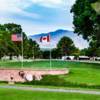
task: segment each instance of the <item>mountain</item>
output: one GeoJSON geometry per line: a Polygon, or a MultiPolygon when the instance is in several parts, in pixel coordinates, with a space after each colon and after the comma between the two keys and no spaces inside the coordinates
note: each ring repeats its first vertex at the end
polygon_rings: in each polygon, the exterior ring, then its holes
{"type": "Polygon", "coordinates": [[[42,33],[34,35],[30,35],[29,38],[31,38],[33,40],[37,41],[37,42],[40,46],[40,48],[56,48],[56,46],[60,39],[64,36],[66,36],[70,38],[74,41],[74,43],[76,46],[77,47],[81,49],[82,49],[88,46],[88,43],[84,40],[83,40],[81,36],[77,36],[77,34],[73,33],[73,31],[66,30],[62,29],[58,29],[58,30],[51,32],[49,32],[51,39],[51,40],[50,44],[46,45],[46,46],[40,42],[40,37],[43,36],[47,35],[49,33],[42,33]]]}

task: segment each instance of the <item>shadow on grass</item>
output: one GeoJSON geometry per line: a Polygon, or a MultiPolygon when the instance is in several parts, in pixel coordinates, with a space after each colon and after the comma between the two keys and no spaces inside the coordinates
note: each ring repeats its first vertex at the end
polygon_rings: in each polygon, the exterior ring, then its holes
{"type": "MultiPolygon", "coordinates": [[[[62,78],[61,78],[58,76],[53,76],[47,75],[46,77],[45,75],[41,81],[37,81],[35,80],[31,82],[27,82],[23,83],[20,84],[29,85],[36,85],[45,86],[43,85],[48,86],[52,86],[63,87],[67,87],[78,88],[82,88],[95,89],[100,89],[100,85],[96,85],[83,83],[79,84],[80,83],[75,83],[67,81],[62,78]]],[[[19,84],[19,83],[18,82],[18,84],[19,84]]]]}

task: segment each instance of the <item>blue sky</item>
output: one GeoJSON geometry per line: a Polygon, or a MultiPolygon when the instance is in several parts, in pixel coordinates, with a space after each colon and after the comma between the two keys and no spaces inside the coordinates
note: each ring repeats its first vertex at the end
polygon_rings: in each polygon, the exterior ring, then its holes
{"type": "Polygon", "coordinates": [[[28,35],[33,34],[39,33],[42,32],[47,32],[55,30],[61,28],[62,30],[62,28],[66,29],[73,30],[72,27],[73,27],[72,22],[72,15],[70,13],[70,9],[72,5],[75,1],[76,0],[0,0],[0,16],[1,18],[0,23],[14,22],[22,25],[24,31],[27,32],[28,35]]]}
{"type": "MultiPolygon", "coordinates": [[[[70,12],[71,7],[75,2],[75,0],[0,0],[0,23],[5,24],[3,23],[13,22],[21,25],[24,31],[29,35],[35,34],[43,32],[48,33],[46,32],[54,31],[58,29],[62,29],[73,30],[73,26],[72,21],[73,21],[72,14],[70,12]]],[[[86,41],[83,41],[82,39],[82,41],[84,45],[82,47],[80,44],[80,48],[88,47],[86,41]]]]}

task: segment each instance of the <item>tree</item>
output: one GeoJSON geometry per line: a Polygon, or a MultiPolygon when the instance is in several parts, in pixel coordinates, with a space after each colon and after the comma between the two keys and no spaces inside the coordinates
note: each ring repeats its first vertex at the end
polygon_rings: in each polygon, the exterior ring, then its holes
{"type": "Polygon", "coordinates": [[[100,36],[100,20],[97,19],[100,19],[100,15],[99,17],[91,6],[88,0],[76,0],[76,2],[72,7],[71,11],[74,15],[74,19],[73,23],[75,27],[74,28],[75,31],[74,32],[79,35],[82,35],[84,39],[86,39],[90,41],[90,42],[92,41],[96,41],[98,46],[99,44],[100,46],[100,38],[99,40],[100,36]]]}
{"type": "Polygon", "coordinates": [[[54,58],[59,58],[59,50],[56,48],[55,48],[51,50],[51,52],[52,56],[51,54],[52,58],[56,59],[54,58]]]}
{"type": "Polygon", "coordinates": [[[36,42],[29,39],[28,39],[26,35],[23,31],[21,27],[22,26],[17,24],[11,23],[7,23],[9,24],[0,25],[0,58],[5,55],[11,56],[10,57],[11,60],[12,58],[12,56],[17,56],[22,55],[22,41],[18,42],[13,42],[11,39],[11,35],[14,34],[22,34],[23,36],[23,51],[24,57],[29,58],[29,57],[33,57],[33,50],[34,52],[34,57],[37,58],[40,54],[40,50],[39,46],[36,42]]]}
{"type": "Polygon", "coordinates": [[[50,57],[50,51],[46,50],[47,51],[42,51],[43,58],[45,59],[49,59],[50,57]]]}
{"type": "Polygon", "coordinates": [[[11,33],[11,34],[16,33],[17,33],[21,34],[22,32],[22,30],[21,25],[20,25],[13,23],[6,23],[8,24],[4,24],[4,26],[5,30],[11,33]]]}
{"type": "Polygon", "coordinates": [[[88,48],[85,48],[80,51],[80,55],[84,56],[88,56],[89,54],[91,53],[86,53],[89,51],[88,48]],[[88,55],[87,55],[87,54],[88,54],[88,55]]]}
{"type": "Polygon", "coordinates": [[[0,58],[5,55],[8,55],[10,50],[11,53],[11,51],[14,52],[18,52],[15,50],[18,50],[14,48],[16,48],[12,42],[10,38],[11,37],[9,32],[5,32],[7,31],[1,29],[0,32],[0,58]]]}
{"type": "Polygon", "coordinates": [[[98,0],[89,0],[90,3],[94,3],[98,0]]]}
{"type": "Polygon", "coordinates": [[[99,14],[100,14],[100,0],[90,0],[88,1],[92,4],[91,5],[95,11],[99,14]]]}
{"type": "MultiPolygon", "coordinates": [[[[95,48],[97,48],[97,50],[100,46],[100,15],[98,15],[92,7],[89,1],[90,0],[76,0],[75,4],[73,5],[71,11],[74,15],[73,17],[74,19],[73,23],[74,25],[74,32],[79,35],[82,35],[84,39],[88,40],[91,45],[91,42],[94,42],[95,44],[95,48]]],[[[93,0],[92,2],[94,2],[93,0]]]]}
{"type": "Polygon", "coordinates": [[[57,46],[58,52],[59,50],[59,54],[60,58],[62,56],[68,55],[72,55],[74,52],[76,48],[72,40],[68,37],[62,37],[60,41],[58,42],[57,46]]]}
{"type": "Polygon", "coordinates": [[[30,52],[29,53],[31,58],[32,56],[35,60],[35,58],[39,58],[41,55],[41,51],[39,45],[36,41],[34,41],[31,39],[29,39],[29,48],[30,52]]]}
{"type": "Polygon", "coordinates": [[[87,55],[90,56],[100,56],[100,47],[97,48],[96,46],[96,42],[92,41],[90,44],[90,45],[87,51],[87,55]]]}

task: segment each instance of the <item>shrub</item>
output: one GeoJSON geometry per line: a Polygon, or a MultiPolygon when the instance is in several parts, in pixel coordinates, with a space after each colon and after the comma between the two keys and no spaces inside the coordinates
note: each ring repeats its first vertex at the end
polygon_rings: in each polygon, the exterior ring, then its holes
{"type": "Polygon", "coordinates": [[[31,81],[33,82],[26,82],[22,84],[24,84],[37,85],[44,85],[57,86],[62,86],[67,83],[66,82],[66,81],[58,76],[56,75],[46,75],[48,76],[44,76],[42,80],[39,81],[35,80],[31,81]]]}

